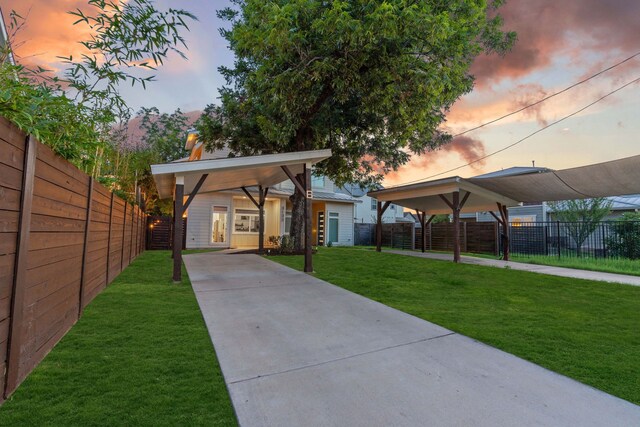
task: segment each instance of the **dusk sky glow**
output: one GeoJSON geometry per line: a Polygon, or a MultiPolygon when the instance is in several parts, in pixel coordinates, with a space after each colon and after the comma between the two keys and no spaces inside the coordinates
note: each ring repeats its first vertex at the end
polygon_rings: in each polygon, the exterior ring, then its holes
{"type": "MultiPolygon", "coordinates": [[[[446,127],[456,133],[503,115],[565,87],[640,51],[640,2],[624,0],[535,0],[509,0],[500,12],[505,18],[505,29],[518,32],[518,41],[514,49],[503,58],[496,55],[478,58],[471,71],[477,77],[475,90],[457,102],[448,116],[446,127]]],[[[579,114],[527,140],[515,147],[448,175],[469,176],[513,166],[530,166],[533,159],[540,166],[558,169],[600,162],[640,154],[640,84],[636,83],[579,114]]],[[[185,112],[203,109],[207,103],[217,103],[218,89],[225,83],[216,69],[221,65],[231,65],[234,57],[217,31],[222,24],[215,16],[215,10],[228,5],[226,0],[162,0],[157,2],[160,9],[169,7],[185,9],[195,14],[200,21],[190,23],[191,32],[185,35],[189,45],[188,62],[174,54],[147,89],[123,87],[122,93],[133,108],[156,106],[162,111],[170,112],[179,107],[185,112]]],[[[385,184],[397,184],[415,180],[459,166],[486,154],[499,150],[543,126],[575,111],[622,85],[640,77],[640,56],[568,92],[500,122],[466,134],[441,150],[416,157],[409,164],[387,177],[385,184]]],[[[23,61],[60,69],[56,56],[64,56],[78,50],[77,40],[83,36],[79,28],[72,25],[73,18],[64,13],[87,3],[82,0],[0,0],[5,19],[12,8],[27,18],[27,25],[19,35],[17,54],[23,61]]]]}

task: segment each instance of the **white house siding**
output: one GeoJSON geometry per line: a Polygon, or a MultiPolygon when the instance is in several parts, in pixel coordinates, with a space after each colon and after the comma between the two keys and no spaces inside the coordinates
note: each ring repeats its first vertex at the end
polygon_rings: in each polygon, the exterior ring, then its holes
{"type": "MultiPolygon", "coordinates": [[[[257,247],[258,241],[258,234],[236,234],[233,229],[234,213],[235,208],[256,209],[251,201],[240,196],[229,193],[216,193],[199,193],[191,203],[187,212],[186,247],[190,249],[217,247],[257,247]],[[212,224],[212,208],[215,205],[228,207],[228,228],[226,244],[212,244],[211,240],[212,224]]],[[[270,235],[280,235],[281,225],[280,207],[281,201],[277,198],[266,201],[265,210],[265,243],[270,235]]]]}
{"type": "MultiPolygon", "coordinates": [[[[354,212],[354,205],[350,203],[326,203],[326,212],[325,217],[328,225],[329,224],[330,212],[339,213],[338,220],[339,218],[338,242],[334,245],[345,246],[353,246],[354,242],[353,237],[354,228],[353,224],[354,212]]],[[[329,229],[325,235],[329,236],[329,229]]]]}
{"type": "MultiPolygon", "coordinates": [[[[211,234],[212,206],[216,205],[227,206],[230,212],[232,209],[232,196],[227,193],[201,193],[194,198],[187,211],[186,247],[190,249],[195,248],[221,247],[221,245],[212,245],[211,240],[211,234]]],[[[228,243],[231,234],[227,234],[227,241],[228,243]]]]}

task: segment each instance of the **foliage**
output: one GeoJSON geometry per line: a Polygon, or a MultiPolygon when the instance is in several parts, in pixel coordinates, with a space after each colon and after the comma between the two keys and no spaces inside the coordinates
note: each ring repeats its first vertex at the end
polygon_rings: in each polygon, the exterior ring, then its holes
{"type": "Polygon", "coordinates": [[[184,141],[186,140],[189,124],[188,118],[184,115],[180,109],[176,109],[173,113],[169,114],[165,113],[160,113],[158,109],[154,107],[148,108],[143,108],[137,113],[141,120],[141,124],[140,128],[144,131],[142,142],[148,147],[153,149],[157,154],[160,162],[170,162],[179,159],[188,155],[184,147],[184,141]]]}
{"type": "Polygon", "coordinates": [[[605,198],[594,198],[592,199],[584,199],[555,202],[550,203],[554,215],[559,221],[566,222],[565,226],[569,236],[575,241],[577,254],[581,255],[581,246],[590,234],[594,232],[600,221],[611,211],[611,201],[605,198]]]}
{"type": "Polygon", "coordinates": [[[270,236],[267,241],[274,246],[276,254],[294,254],[296,251],[296,247],[294,238],[290,236],[286,235],[280,236],[270,236]]]}
{"type": "Polygon", "coordinates": [[[437,214],[439,215],[435,215],[435,216],[431,223],[434,224],[442,223],[446,223],[450,222],[450,219],[448,214],[437,214]]]}
{"type": "MultiPolygon", "coordinates": [[[[315,276],[346,289],[470,337],[632,402],[640,404],[640,393],[638,367],[640,363],[640,341],[637,334],[640,321],[640,287],[559,277],[529,272],[447,262],[352,248],[320,248],[314,259],[315,276]]],[[[302,270],[302,256],[274,257],[276,262],[302,270]]]]}
{"type": "MultiPolygon", "coordinates": [[[[120,168],[119,156],[127,157],[128,153],[117,152],[121,147],[112,129],[117,122],[126,123],[131,113],[118,89],[122,83],[145,86],[155,78],[150,72],[161,66],[171,51],[185,57],[181,49],[186,47],[181,31],[188,30],[186,19],[197,19],[191,13],[177,9],[158,11],[151,0],[133,0],[126,2],[106,0],[88,0],[86,9],[68,12],[78,18],[74,25],[85,25],[90,35],[88,39],[80,42],[86,50],[77,59],[70,55],[58,57],[67,68],[61,77],[41,67],[32,70],[20,65],[16,66],[5,63],[0,66],[0,114],[17,124],[22,130],[33,135],[82,169],[96,177],[106,172],[105,181],[123,176],[108,170],[120,168]],[[114,160],[116,165],[108,163],[114,160]]],[[[21,17],[12,11],[10,29],[12,42],[16,37],[16,32],[24,23],[21,17]]],[[[134,177],[129,176],[115,184],[116,189],[125,187],[134,177]]],[[[9,52],[5,50],[0,56],[5,59],[9,52]]]]}
{"type": "Polygon", "coordinates": [[[612,256],[616,256],[634,260],[640,259],[640,213],[636,212],[633,213],[627,212],[613,224],[613,229],[614,235],[607,240],[607,244],[612,256]]]}
{"type": "Polygon", "coordinates": [[[82,317],[0,409],[0,426],[96,426],[100,425],[171,426],[181,425],[196,426],[234,426],[236,422],[231,403],[209,336],[187,275],[183,270],[183,285],[175,286],[171,280],[172,264],[169,251],[149,251],[142,254],[128,267],[85,309],[82,317]]]}
{"type": "Polygon", "coordinates": [[[488,7],[483,1],[357,1],[283,0],[267,2],[256,0],[233,0],[238,9],[227,8],[218,12],[219,17],[231,23],[231,29],[221,31],[237,58],[233,68],[220,67],[228,85],[221,90],[222,106],[217,112],[216,133],[206,136],[209,146],[220,148],[226,142],[233,151],[244,154],[269,153],[331,148],[334,156],[319,166],[318,173],[326,174],[339,185],[350,182],[372,183],[380,181],[385,173],[407,162],[410,153],[422,154],[428,149],[434,149],[448,138],[438,130],[449,107],[462,95],[473,88],[473,79],[468,68],[480,52],[504,52],[514,42],[515,34],[500,32],[502,20],[493,10],[502,2],[494,2],[488,7]]]}
{"type": "Polygon", "coordinates": [[[76,104],[63,93],[58,92],[46,84],[32,81],[23,67],[5,63],[0,64],[0,115],[6,118],[18,126],[23,131],[34,136],[42,142],[50,146],[54,151],[77,165],[82,166],[87,162],[85,155],[95,150],[100,145],[100,138],[95,126],[95,122],[84,106],[76,104]],[[59,125],[64,122],[64,126],[59,125]]]}
{"type": "MultiPolygon", "coordinates": [[[[448,141],[451,137],[439,129],[448,110],[460,96],[472,90],[474,78],[468,73],[473,59],[482,52],[505,52],[514,42],[515,34],[501,32],[502,19],[495,11],[502,0],[493,1],[488,7],[485,1],[395,0],[391,1],[301,0],[232,0],[236,7],[218,11],[218,16],[231,24],[231,28],[220,30],[237,57],[233,68],[221,67],[220,71],[226,79],[226,86],[220,90],[222,107],[210,107],[200,129],[208,149],[218,149],[226,145],[234,152],[243,155],[265,154],[331,148],[331,158],[317,165],[314,173],[328,176],[339,186],[349,183],[359,183],[370,188],[382,180],[384,174],[405,164],[412,154],[422,154],[448,141]]],[[[304,195],[297,191],[293,195],[291,234],[301,238],[304,195]]]]}

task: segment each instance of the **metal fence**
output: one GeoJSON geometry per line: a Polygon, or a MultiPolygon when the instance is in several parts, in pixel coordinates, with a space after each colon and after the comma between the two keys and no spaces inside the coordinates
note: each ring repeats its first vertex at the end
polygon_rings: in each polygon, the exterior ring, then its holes
{"type": "MultiPolygon", "coordinates": [[[[589,226],[582,222],[566,222],[557,221],[551,222],[510,223],[510,250],[512,254],[523,255],[535,255],[563,257],[619,258],[640,259],[640,221],[634,222],[608,221],[600,222],[593,226],[589,226]]],[[[500,250],[502,251],[502,239],[499,239],[500,250]]],[[[499,232],[503,234],[502,226],[499,232]]]]}

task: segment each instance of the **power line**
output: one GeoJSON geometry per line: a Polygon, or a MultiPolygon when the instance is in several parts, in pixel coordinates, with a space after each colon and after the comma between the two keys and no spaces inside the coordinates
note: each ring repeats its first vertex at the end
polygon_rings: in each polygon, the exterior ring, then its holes
{"type": "Polygon", "coordinates": [[[453,135],[453,137],[457,137],[499,121],[528,109],[565,92],[590,80],[602,74],[623,64],[640,55],[640,51],[615,64],[596,73],[589,77],[575,83],[559,91],[545,97],[533,103],[527,105],[519,109],[492,120],[481,124],[474,127],[453,135]]]}
{"type": "Polygon", "coordinates": [[[585,106],[533,132],[513,143],[506,146],[498,150],[478,158],[468,163],[448,170],[443,172],[422,178],[418,180],[411,181],[386,188],[391,188],[403,185],[411,184],[420,182],[442,175],[464,168],[492,156],[502,152],[515,146],[535,135],[569,118],[574,116],[587,109],[608,97],[629,86],[637,82],[640,82],[640,77],[639,77],[619,87],[585,106]]]}

